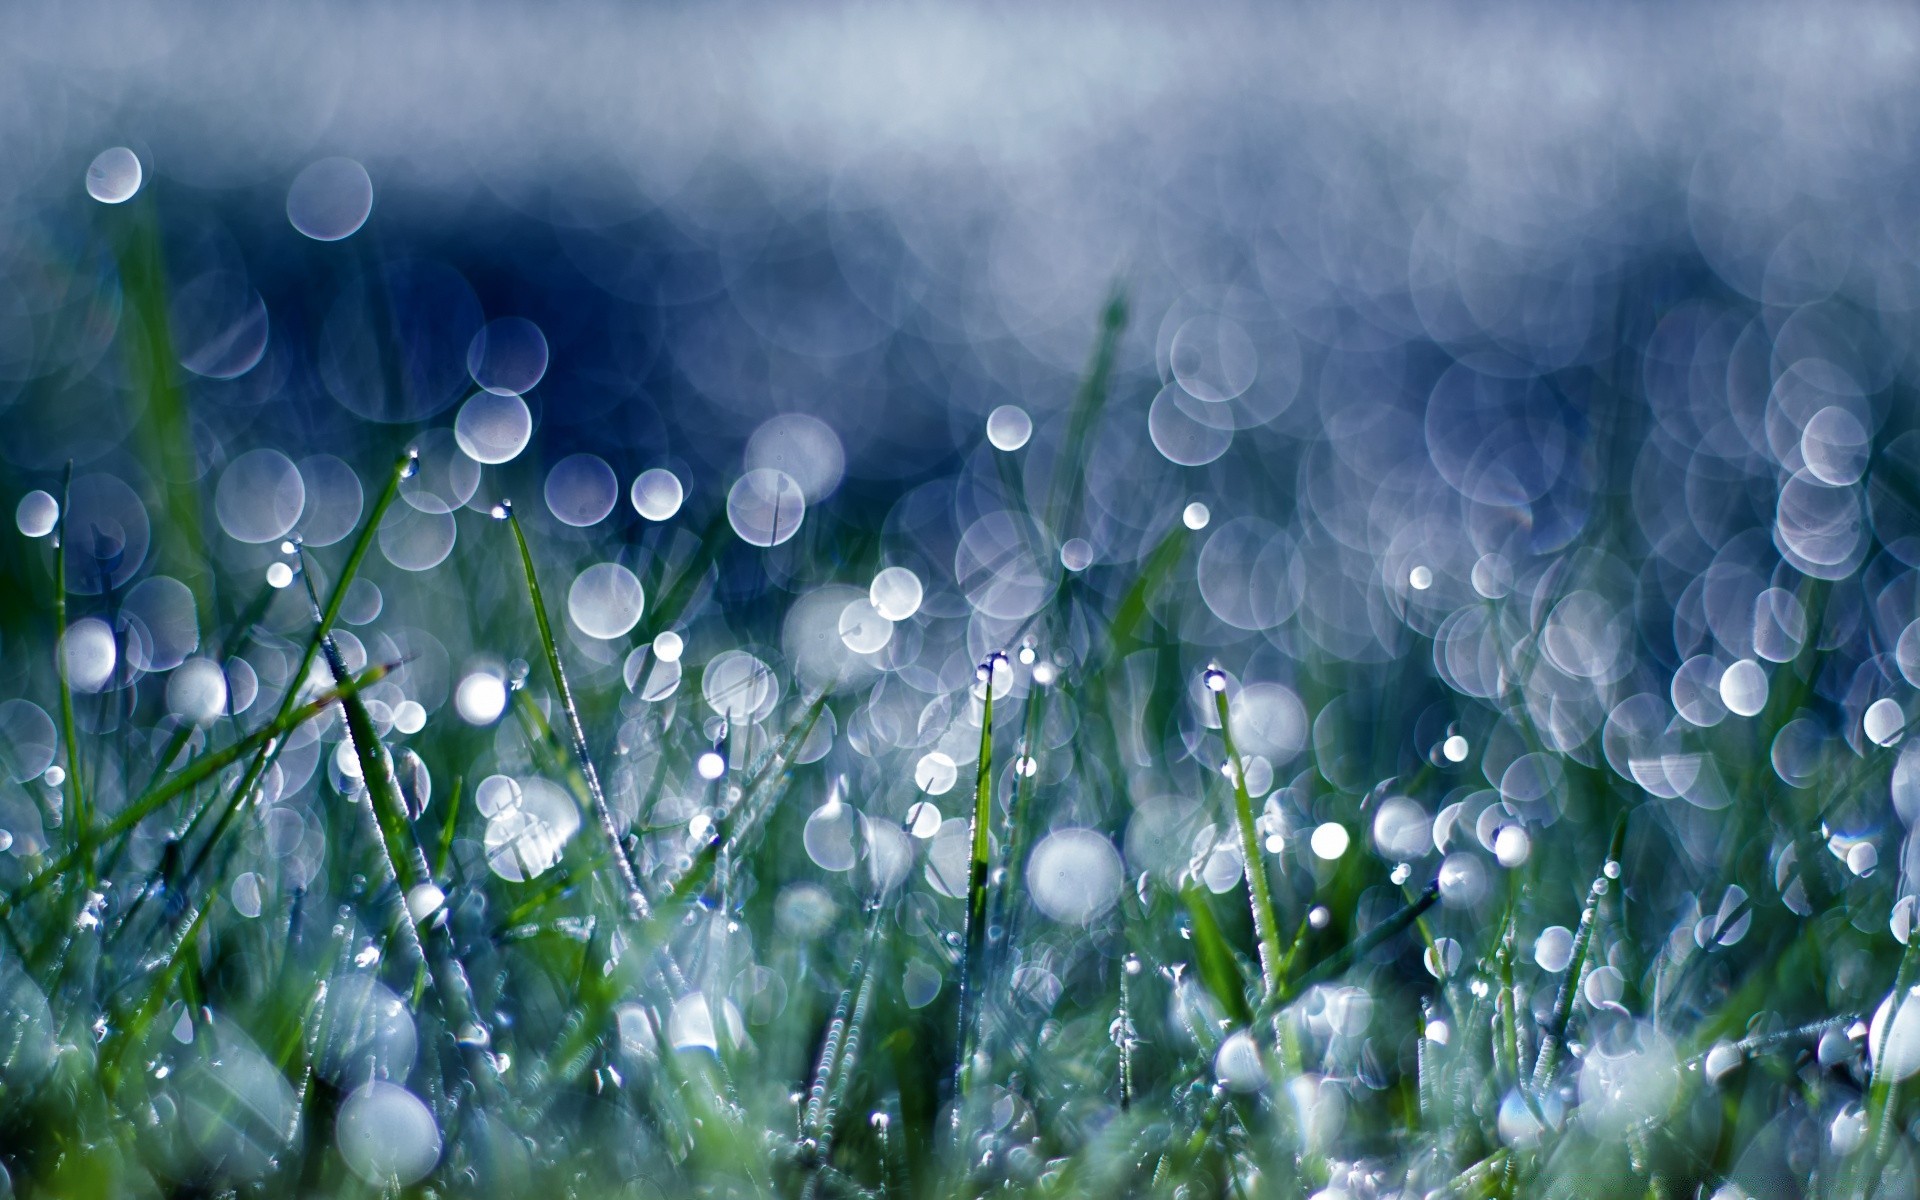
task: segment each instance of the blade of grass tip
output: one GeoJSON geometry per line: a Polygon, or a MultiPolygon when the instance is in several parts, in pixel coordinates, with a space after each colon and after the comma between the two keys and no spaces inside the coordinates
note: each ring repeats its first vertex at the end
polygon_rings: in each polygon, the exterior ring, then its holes
{"type": "Polygon", "coordinates": [[[348,695],[381,680],[395,668],[392,664],[381,664],[293,711],[285,718],[275,720],[237,743],[195,759],[189,766],[137,798],[105,825],[89,833],[78,845],[0,900],[0,919],[8,915],[21,903],[73,869],[87,851],[122,835],[171,800],[264,745],[317,716],[348,695]]]}
{"type": "Polygon", "coordinates": [[[60,647],[67,630],[67,601],[66,560],[68,541],[67,523],[69,511],[73,463],[69,459],[64,472],[54,551],[55,672],[58,686],[67,772],[67,810],[65,816],[69,823],[70,835],[76,844],[90,824],[85,778],[80,753],[71,686],[60,647]]]}
{"type": "MultiPolygon", "coordinates": [[[[985,942],[988,892],[992,775],[992,734],[994,675],[1007,656],[996,650],[976,673],[983,686],[981,733],[970,835],[970,866],[958,984],[958,1027],[955,1069],[956,1100],[964,1098],[971,1085],[970,1045],[977,988],[980,984],[980,959],[985,942]]],[[[955,1112],[957,1120],[962,1107],[956,1103],[955,1112]]]]}
{"type": "MultiPolygon", "coordinates": [[[[1088,436],[1107,399],[1118,342],[1128,323],[1128,308],[1123,287],[1117,281],[1101,314],[1101,321],[1089,367],[1074,401],[1064,445],[1078,449],[1088,445],[1088,436]]],[[[1069,536],[1077,523],[1083,502],[1084,452],[1070,455],[1066,470],[1059,472],[1049,502],[1048,511],[1060,536],[1069,536]]]]}
{"type": "Polygon", "coordinates": [[[507,522],[517,545],[541,642],[567,723],[574,753],[590,794],[595,816],[620,874],[627,906],[635,918],[644,920],[651,914],[651,907],[641,887],[635,866],[626,853],[589,752],[583,727],[560,657],[528,542],[510,502],[503,500],[497,510],[507,522]]]}
{"type": "Polygon", "coordinates": [[[1550,1019],[1540,1032],[1540,1045],[1533,1072],[1533,1089],[1542,1092],[1551,1082],[1588,958],[1598,906],[1620,872],[1619,857],[1623,851],[1626,828],[1626,819],[1624,813],[1617,822],[1605,862],[1591,885],[1575,936],[1571,959],[1550,1019]]]}
{"type": "Polygon", "coordinates": [[[1257,937],[1262,978],[1263,1000],[1276,996],[1281,986],[1283,954],[1277,922],[1265,873],[1265,867],[1242,763],[1231,730],[1225,673],[1216,666],[1209,666],[1204,677],[1205,685],[1213,694],[1228,766],[1231,773],[1236,822],[1240,836],[1252,915],[1257,937]]]}

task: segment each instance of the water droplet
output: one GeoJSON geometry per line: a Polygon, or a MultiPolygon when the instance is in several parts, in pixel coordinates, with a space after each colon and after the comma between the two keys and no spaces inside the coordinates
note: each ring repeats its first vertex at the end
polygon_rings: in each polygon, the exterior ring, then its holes
{"type": "Polygon", "coordinates": [[[1206,688],[1210,691],[1217,693],[1225,692],[1227,685],[1227,674],[1217,666],[1211,665],[1204,671],[1203,678],[1206,688]]]}
{"type": "Polygon", "coordinates": [[[1188,504],[1184,509],[1182,515],[1182,523],[1187,529],[1196,531],[1206,528],[1210,522],[1211,514],[1208,505],[1202,502],[1195,501],[1188,504]]]}
{"type": "Polygon", "coordinates": [[[710,749],[702,753],[697,760],[696,769],[701,778],[710,781],[716,780],[726,773],[727,766],[726,759],[719,751],[710,749]]]}

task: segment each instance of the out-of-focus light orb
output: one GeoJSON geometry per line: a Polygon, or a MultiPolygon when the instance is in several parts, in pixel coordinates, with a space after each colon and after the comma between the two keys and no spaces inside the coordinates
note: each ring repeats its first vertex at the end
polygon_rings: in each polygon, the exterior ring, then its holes
{"type": "Polygon", "coordinates": [[[1801,436],[1800,450],[1808,472],[1824,483],[1834,486],[1845,486],[1857,482],[1865,473],[1871,450],[1870,435],[1856,415],[1839,406],[1828,406],[1815,414],[1808,422],[1801,436]]]}
{"type": "Polygon", "coordinates": [[[930,795],[941,795],[952,789],[957,779],[957,766],[950,756],[940,751],[932,751],[922,757],[915,767],[915,783],[920,789],[930,795]]]}
{"type": "Polygon", "coordinates": [[[238,541],[259,545],[281,539],[294,528],[305,505],[305,487],[300,472],[291,459],[279,451],[265,448],[248,451],[232,461],[221,474],[215,495],[215,510],[222,529],[238,541]]]}
{"type": "Polygon", "coordinates": [[[1534,947],[1534,956],[1536,963],[1542,970],[1555,974],[1565,971],[1571,963],[1575,935],[1566,927],[1556,925],[1547,927],[1537,937],[1534,947]]]}
{"type": "Polygon", "coordinates": [[[184,721],[197,725],[206,725],[218,718],[226,709],[228,694],[226,674],[217,663],[202,656],[188,660],[173,671],[168,680],[166,691],[166,700],[170,712],[184,721]]]}
{"type": "Polygon", "coordinates": [[[1182,515],[1182,523],[1187,529],[1196,531],[1206,528],[1210,521],[1211,515],[1209,507],[1203,502],[1195,501],[1188,504],[1184,509],[1182,515]]]}
{"type": "Polygon", "coordinates": [[[63,673],[74,690],[91,693],[103,690],[112,679],[118,659],[115,637],[111,628],[103,620],[89,617],[72,624],[61,638],[59,649],[59,661],[63,673]]]}
{"type": "Polygon", "coordinates": [[[605,461],[591,453],[576,453],[561,460],[548,472],[544,494],[548,509],[556,519],[574,528],[586,528],[598,523],[610,514],[618,499],[617,477],[605,461]]]}
{"type": "Polygon", "coordinates": [[[1432,586],[1434,578],[1431,569],[1424,565],[1416,565],[1410,570],[1408,579],[1409,585],[1413,590],[1420,591],[1428,590],[1432,586]]]}
{"type": "Polygon", "coordinates": [[[915,838],[923,840],[931,839],[939,830],[943,819],[942,813],[932,801],[918,801],[909,807],[906,814],[905,823],[909,831],[915,838]]]}
{"type": "Polygon", "coordinates": [[[455,707],[462,719],[473,725],[488,725],[498,720],[506,708],[507,692],[504,680],[492,671],[483,670],[469,673],[458,684],[455,695],[455,707]]]}
{"type": "Polygon", "coordinates": [[[672,630],[664,630],[655,636],[652,642],[652,648],[656,657],[663,662],[679,662],[684,650],[684,640],[680,634],[672,630]]]}
{"type": "Polygon", "coordinates": [[[519,808],[521,804],[523,793],[518,783],[510,776],[495,774],[484,778],[475,790],[475,803],[482,816],[490,819],[519,808]]]}
{"type": "Polygon", "coordinates": [[[404,735],[411,735],[419,732],[426,724],[426,710],[417,700],[408,699],[401,702],[393,707],[392,714],[393,726],[395,730],[404,735]]]}
{"type": "Polygon", "coordinates": [[[1350,843],[1350,834],[1344,826],[1337,822],[1325,822],[1316,827],[1310,838],[1310,848],[1316,857],[1329,861],[1339,859],[1347,850],[1350,843]]]}
{"type": "Polygon", "coordinates": [[[1458,734],[1452,734],[1445,739],[1442,746],[1443,757],[1448,761],[1457,764],[1465,761],[1471,749],[1466,738],[1458,734]]]}
{"type": "Polygon", "coordinates": [[[760,425],[750,437],[745,449],[744,464],[748,474],[762,470],[772,470],[793,480],[807,503],[817,503],[837,489],[844,475],[845,451],[838,434],[821,419],[806,414],[790,413],[774,417],[760,425]]]}
{"type": "Polygon", "coordinates": [[[1758,663],[1750,659],[1741,659],[1727,667],[1720,678],[1719,689],[1721,701],[1730,712],[1742,717],[1754,717],[1765,707],[1769,692],[1769,682],[1765,672],[1758,663]]]}
{"type": "Polygon", "coordinates": [[[322,242],[339,241],[357,232],[369,218],[373,202],[373,189],[370,177],[362,165],[351,158],[331,157],[313,162],[298,174],[289,189],[286,208],[289,221],[302,234],[322,242]]]}
{"type": "Polygon", "coordinates": [[[726,772],[726,761],[724,756],[717,751],[710,749],[701,753],[696,762],[696,770],[701,779],[711,781],[719,779],[726,772]]]}
{"type": "Polygon", "coordinates": [[[847,604],[840,614],[837,631],[847,649],[857,654],[871,654],[883,649],[891,640],[893,633],[893,623],[880,613],[869,598],[861,597],[847,604]]]}
{"type": "Polygon", "coordinates": [[[797,533],[805,516],[806,500],[800,484],[785,472],[771,468],[759,468],[746,472],[730,489],[727,500],[727,512],[730,524],[738,536],[750,544],[766,548],[784,543],[797,533]]]}
{"type": "Polygon", "coordinates": [[[1590,1047],[1579,1071],[1579,1119],[1597,1134],[1616,1137],[1647,1120],[1663,1115],[1675,1100],[1681,1080],[1676,1057],[1670,1041],[1651,1026],[1642,1024],[1614,1030],[1604,1043],[1590,1047]]]}
{"type": "Polygon", "coordinates": [[[1062,565],[1070,572],[1078,573],[1090,566],[1093,560],[1093,547],[1085,538],[1074,537],[1067,540],[1062,544],[1060,554],[1062,565]]]}
{"type": "Polygon", "coordinates": [[[1169,348],[1169,366],[1175,378],[1187,393],[1200,401],[1216,403],[1237,398],[1251,386],[1258,373],[1258,352],[1252,339],[1241,325],[1230,318],[1209,314],[1190,317],[1176,332],[1169,348]]]}
{"type": "Polygon", "coordinates": [[[1868,738],[1877,745],[1887,747],[1896,744],[1902,737],[1906,720],[1904,712],[1898,702],[1890,697],[1883,697],[1869,706],[1863,717],[1863,730],[1868,738]]]}
{"type": "Polygon", "coordinates": [[[544,334],[534,322],[521,317],[505,317],[490,322],[475,334],[468,348],[466,361],[469,374],[476,384],[489,393],[504,395],[524,395],[543,379],[549,364],[549,347],[544,334]]]}
{"type": "Polygon", "coordinates": [[[116,205],[131,199],[143,184],[144,172],[138,156],[129,148],[117,146],[100,152],[90,163],[85,176],[85,186],[88,193],[95,200],[105,204],[116,205]]]}
{"type": "Polygon", "coordinates": [[[645,599],[643,586],[632,571],[619,563],[603,562],[586,567],[575,579],[568,593],[568,612],[575,625],[590,637],[606,640],[622,637],[637,624],[643,612],[645,599]]]}
{"type": "Polygon", "coordinates": [[[1008,404],[997,407],[988,416],[986,426],[988,440],[998,451],[1009,452],[1019,450],[1030,440],[1033,429],[1032,419],[1022,407],[1008,404]]]}
{"type": "Polygon", "coordinates": [[[1908,1078],[1920,1070],[1920,985],[1915,985],[1899,1002],[1897,1015],[1894,1011],[1896,995],[1891,992],[1880,1004],[1871,1022],[1868,1039],[1868,1051],[1877,1074],[1895,1082],[1908,1078]]]}
{"type": "Polygon", "coordinates": [[[1496,859],[1503,867],[1510,869],[1516,868],[1526,863],[1531,851],[1531,840],[1525,829],[1516,823],[1502,827],[1496,834],[1493,847],[1496,859]]]}
{"type": "Polygon", "coordinates": [[[64,769],[53,765],[60,741],[52,719],[45,711],[31,701],[17,698],[0,702],[0,744],[8,752],[0,758],[0,782],[21,783],[44,777],[49,786],[59,787],[64,780],[64,769]]]}
{"type": "Polygon", "coordinates": [[[679,478],[670,471],[662,468],[652,468],[641,472],[635,479],[630,490],[630,501],[637,512],[645,519],[657,522],[666,521],[678,513],[684,501],[684,488],[679,478]]]}
{"type": "Polygon", "coordinates": [[[520,395],[480,391],[467,399],[456,416],[454,431],[457,444],[462,452],[478,463],[496,465],[510,461],[521,453],[529,443],[532,431],[531,412],[520,395]]]}
{"type": "Polygon", "coordinates": [[[1496,553],[1490,553],[1480,557],[1475,563],[1471,572],[1471,582],[1477,594],[1487,599],[1500,599],[1511,591],[1513,580],[1513,569],[1505,557],[1496,553]]]}
{"type": "Polygon", "coordinates": [[[442,1147],[440,1131],[428,1106],[406,1089],[382,1080],[373,1080],[356,1089],[342,1102],[335,1119],[335,1140],[344,1162],[355,1175],[374,1187],[403,1188],[423,1178],[438,1164],[442,1147]]]}
{"type": "Polygon", "coordinates": [[[893,565],[883,569],[875,575],[868,594],[873,608],[888,621],[897,622],[909,619],[918,612],[924,597],[924,587],[918,575],[908,568],[893,565]]]}
{"type": "Polygon", "coordinates": [[[1214,1072],[1220,1083],[1231,1091],[1242,1093],[1256,1092],[1266,1085],[1267,1076],[1261,1061],[1258,1045],[1246,1030],[1239,1030],[1222,1041],[1215,1055],[1214,1072]]]}
{"type": "Polygon", "coordinates": [[[290,585],[294,577],[292,567],[286,562],[277,561],[269,565],[266,572],[266,582],[272,588],[278,590],[283,589],[290,585]]]}
{"type": "Polygon", "coordinates": [[[59,512],[58,502],[48,493],[42,490],[34,490],[24,495],[16,507],[16,526],[22,534],[30,538],[39,538],[49,535],[57,523],[59,512]]]}
{"type": "Polygon", "coordinates": [[[1091,828],[1061,828],[1050,833],[1035,846],[1025,873],[1031,899],[1040,911],[1059,923],[1086,925],[1110,909],[1116,901],[1124,881],[1124,867],[1118,852],[1107,838],[1091,828]]]}

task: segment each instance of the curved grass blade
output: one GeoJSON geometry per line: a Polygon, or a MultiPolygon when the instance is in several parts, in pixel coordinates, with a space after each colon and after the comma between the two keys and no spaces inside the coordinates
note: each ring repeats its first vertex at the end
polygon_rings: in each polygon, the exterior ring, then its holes
{"type": "Polygon", "coordinates": [[[997,650],[979,670],[984,684],[980,742],[970,834],[970,865],[958,984],[958,1028],[955,1070],[956,1097],[965,1097],[971,1082],[972,1035],[987,921],[992,773],[993,678],[998,665],[1005,661],[1005,655],[997,650]]]}
{"type": "Polygon", "coordinates": [[[625,901],[633,917],[644,920],[651,915],[651,907],[613,818],[588,748],[583,725],[561,660],[527,540],[510,502],[503,501],[501,506],[518,548],[542,646],[567,722],[572,748],[590,795],[595,817],[621,877],[625,901]]]}
{"type": "Polygon", "coordinates": [[[1225,675],[1216,668],[1208,668],[1205,685],[1212,690],[1228,765],[1231,769],[1235,819],[1240,837],[1253,920],[1258,943],[1264,999],[1277,995],[1281,987],[1283,955],[1278,926],[1268,885],[1243,764],[1232,735],[1225,675]]]}

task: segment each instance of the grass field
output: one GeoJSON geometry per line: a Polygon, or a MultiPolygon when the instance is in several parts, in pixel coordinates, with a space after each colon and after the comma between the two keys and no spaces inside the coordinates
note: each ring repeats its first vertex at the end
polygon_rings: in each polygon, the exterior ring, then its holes
{"type": "Polygon", "coordinates": [[[981,253],[913,205],[712,170],[626,224],[489,181],[500,201],[428,202],[344,156],[222,192],[166,175],[145,146],[103,151],[32,219],[5,215],[0,315],[0,709],[0,1195],[38,1196],[1095,1197],[1898,1197],[1918,1193],[1920,754],[1905,738],[1920,680],[1920,450],[1901,204],[1839,196],[1761,208],[1739,172],[1703,152],[1675,189],[1592,181],[1652,169],[1548,149],[1530,177],[1559,204],[1537,209],[1327,165],[1312,195],[1261,180],[1260,203],[1306,214],[1245,230],[1242,192],[1189,171],[1129,257],[1095,244],[1106,226],[993,227],[981,253]]]}

